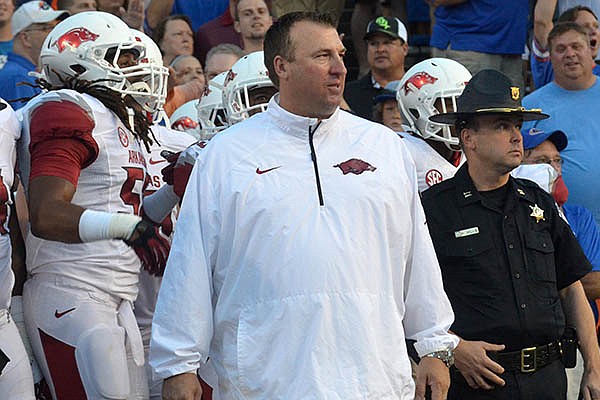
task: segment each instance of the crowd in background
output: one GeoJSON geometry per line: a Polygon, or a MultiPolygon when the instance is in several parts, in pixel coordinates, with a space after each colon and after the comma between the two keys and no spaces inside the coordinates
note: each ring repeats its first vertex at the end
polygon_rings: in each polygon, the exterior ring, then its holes
{"type": "MultiPolygon", "coordinates": [[[[73,0],[32,1],[0,0],[0,96],[15,110],[28,110],[49,87],[41,85],[39,80],[53,71],[43,71],[40,58],[47,35],[67,17],[90,11],[103,11],[117,17],[138,34],[140,40],[154,43],[161,52],[154,55],[167,73],[164,105],[154,117],[174,130],[186,132],[194,137],[179,137],[171,148],[148,149],[149,165],[162,156],[159,150],[180,151],[199,140],[203,147],[216,133],[264,110],[280,86],[263,62],[265,34],[280,17],[292,11],[313,11],[329,14],[338,27],[339,38],[346,48],[344,59],[348,71],[340,107],[362,118],[383,124],[401,136],[415,159],[419,193],[453,176],[465,162],[458,139],[450,129],[463,130],[459,120],[448,122],[453,128],[442,128],[429,120],[432,114],[457,112],[457,104],[438,99],[458,97],[471,77],[491,69],[503,72],[518,108],[541,111],[551,117],[527,120],[514,126],[522,132],[525,151],[523,164],[553,167],[535,171],[516,169],[513,175],[534,180],[555,197],[561,217],[568,221],[593,269],[580,279],[598,324],[600,293],[600,185],[597,174],[600,169],[600,142],[595,135],[600,129],[600,85],[596,80],[600,67],[596,62],[600,45],[600,0],[509,0],[501,2],[490,0],[327,0],[323,1],[243,0],[73,0]],[[422,167],[416,154],[432,160],[431,149],[435,149],[437,168],[422,167]],[[416,94],[422,88],[431,88],[426,98],[416,94]],[[241,90],[230,89],[240,82],[241,90]],[[245,88],[252,81],[252,92],[245,88]]],[[[150,326],[160,282],[149,276],[141,277],[140,302],[135,311],[147,351],[150,338],[150,326]]],[[[23,190],[20,186],[15,203],[22,231],[28,223],[27,206],[23,206],[23,190]]],[[[570,379],[569,400],[577,398],[582,375],[587,379],[581,361],[578,372],[570,379]]],[[[20,295],[25,277],[19,275],[12,295],[20,295]]],[[[90,32],[78,31],[76,40],[86,41],[90,32]]],[[[186,181],[178,188],[175,181],[175,193],[181,198],[186,181]]],[[[527,247],[544,246],[541,242],[523,244],[527,247]]],[[[537,218],[538,202],[529,217],[537,218]]],[[[206,397],[211,390],[202,382],[206,397]]],[[[155,136],[166,135],[156,128],[155,136]]],[[[158,182],[153,189],[158,190],[163,184],[158,182]]],[[[150,387],[150,394],[161,389],[150,387]]]]}

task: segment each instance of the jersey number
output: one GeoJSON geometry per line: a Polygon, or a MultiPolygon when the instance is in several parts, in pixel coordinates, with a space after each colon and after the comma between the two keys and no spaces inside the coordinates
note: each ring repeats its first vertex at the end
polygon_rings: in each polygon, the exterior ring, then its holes
{"type": "Polygon", "coordinates": [[[127,172],[127,177],[121,189],[120,196],[124,203],[131,206],[135,215],[139,215],[140,212],[141,198],[142,191],[145,178],[145,173],[144,169],[135,167],[121,167],[127,172]]]}

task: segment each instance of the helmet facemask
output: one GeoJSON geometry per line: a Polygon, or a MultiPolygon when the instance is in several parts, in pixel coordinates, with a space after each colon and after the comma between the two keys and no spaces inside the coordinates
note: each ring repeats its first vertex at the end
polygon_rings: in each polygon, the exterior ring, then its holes
{"type": "Polygon", "coordinates": [[[223,97],[222,93],[223,85],[227,73],[223,72],[209,81],[201,98],[197,106],[197,114],[201,129],[200,135],[202,139],[209,140],[219,132],[228,127],[225,109],[223,105],[223,97]]]}

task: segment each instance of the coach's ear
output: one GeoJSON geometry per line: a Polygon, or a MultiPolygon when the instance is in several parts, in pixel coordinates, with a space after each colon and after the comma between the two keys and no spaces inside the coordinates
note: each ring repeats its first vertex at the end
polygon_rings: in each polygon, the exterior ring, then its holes
{"type": "Polygon", "coordinates": [[[281,55],[276,55],[273,60],[273,64],[274,70],[280,81],[288,80],[287,79],[287,78],[289,74],[289,61],[285,60],[281,55]]]}

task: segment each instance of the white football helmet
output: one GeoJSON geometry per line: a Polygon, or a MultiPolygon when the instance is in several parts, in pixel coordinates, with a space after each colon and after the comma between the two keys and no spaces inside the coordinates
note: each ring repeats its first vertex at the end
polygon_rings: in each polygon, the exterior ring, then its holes
{"type": "Polygon", "coordinates": [[[425,139],[431,139],[444,142],[453,151],[459,150],[459,139],[452,134],[449,126],[429,121],[429,117],[436,114],[456,111],[456,100],[462,93],[466,84],[471,78],[470,72],[461,64],[453,60],[444,58],[431,58],[416,64],[407,71],[401,80],[396,97],[405,122],[413,133],[417,134],[425,139]],[[453,109],[448,109],[447,103],[452,105],[453,109]],[[437,102],[440,109],[436,109],[437,102]]]}
{"type": "Polygon", "coordinates": [[[174,111],[170,118],[172,129],[184,132],[199,140],[200,138],[200,126],[197,120],[197,105],[200,100],[196,99],[187,102],[174,111]]]}
{"type": "Polygon", "coordinates": [[[223,104],[225,107],[228,123],[231,125],[249,118],[251,111],[256,110],[261,112],[266,109],[267,103],[251,105],[250,100],[250,92],[255,89],[266,87],[275,88],[269,77],[268,72],[264,64],[264,51],[257,51],[244,56],[237,61],[231,68],[226,75],[223,92],[223,104]]]}
{"type": "Polygon", "coordinates": [[[111,14],[97,11],[79,13],[68,18],[56,25],[46,38],[42,46],[40,57],[40,62],[44,74],[49,83],[58,86],[63,86],[66,78],[75,77],[107,87],[122,94],[136,94],[136,90],[131,89],[127,79],[133,82],[150,73],[142,66],[138,65],[120,68],[117,63],[120,56],[125,50],[134,53],[136,62],[146,57],[145,45],[133,37],[128,26],[119,18],[111,14]]]}
{"type": "Polygon", "coordinates": [[[205,91],[198,104],[197,109],[198,118],[201,128],[201,138],[204,140],[210,140],[216,134],[228,126],[225,116],[225,110],[223,104],[223,100],[222,91],[227,72],[222,72],[209,81],[206,86],[205,91]]]}
{"type": "Polygon", "coordinates": [[[166,100],[167,92],[167,81],[169,73],[168,68],[164,66],[161,52],[158,46],[151,38],[141,31],[134,29],[130,29],[131,33],[136,41],[140,41],[146,46],[146,56],[139,61],[139,65],[142,70],[150,75],[145,75],[142,79],[132,83],[128,83],[129,89],[137,92],[131,96],[142,106],[144,110],[152,114],[153,122],[158,123],[163,110],[163,106],[166,100]]]}

